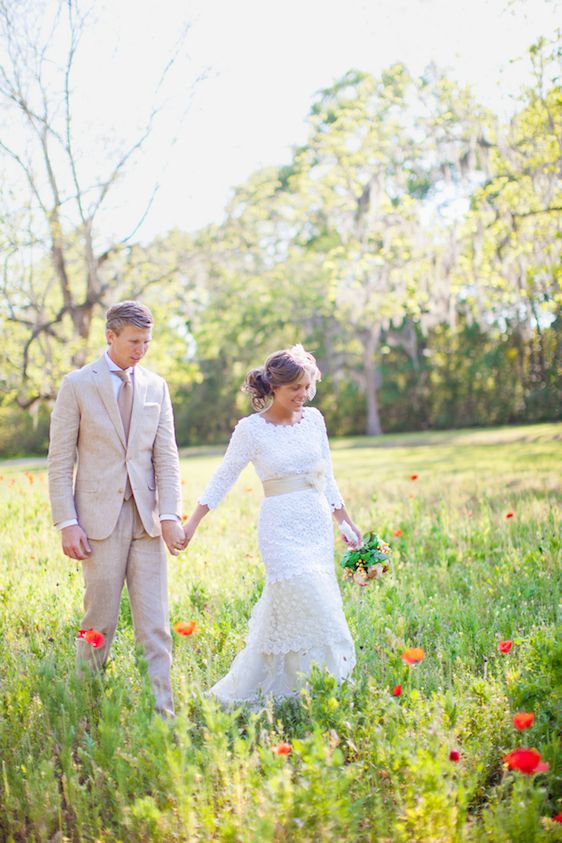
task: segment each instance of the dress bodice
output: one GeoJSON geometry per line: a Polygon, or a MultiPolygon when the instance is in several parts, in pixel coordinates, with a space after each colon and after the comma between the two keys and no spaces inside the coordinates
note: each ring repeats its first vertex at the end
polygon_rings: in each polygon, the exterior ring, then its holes
{"type": "Polygon", "coordinates": [[[242,470],[251,461],[259,478],[263,481],[294,474],[307,474],[322,465],[325,477],[325,495],[332,509],[342,508],[343,502],[334,478],[325,423],[322,414],[314,407],[305,407],[300,422],[290,425],[277,425],[267,421],[261,414],[256,413],[241,419],[235,427],[223,460],[199,499],[200,503],[208,505],[211,509],[215,508],[233,485],[242,470]]]}

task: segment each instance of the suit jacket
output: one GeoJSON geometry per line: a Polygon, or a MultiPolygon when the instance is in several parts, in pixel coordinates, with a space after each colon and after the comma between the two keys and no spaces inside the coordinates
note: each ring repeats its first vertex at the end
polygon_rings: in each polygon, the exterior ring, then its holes
{"type": "Polygon", "coordinates": [[[181,490],[178,453],[175,438],[172,407],[166,382],[159,376],[137,365],[134,371],[134,395],[128,443],[127,444],[108,366],[103,355],[100,359],[66,376],[57,397],[51,420],[48,466],[50,499],[54,524],[76,518],[89,538],[96,540],[107,538],[114,529],[122,506],[125,486],[128,473],[136,504],[146,532],[153,537],[161,534],[159,513],[181,514],[181,490]],[[73,475],[75,463],[77,468],[73,485],[73,475]]]}

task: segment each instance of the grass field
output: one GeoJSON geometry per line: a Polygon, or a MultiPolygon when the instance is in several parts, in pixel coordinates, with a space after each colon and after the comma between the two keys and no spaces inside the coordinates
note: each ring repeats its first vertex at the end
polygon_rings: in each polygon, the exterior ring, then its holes
{"type": "MultiPolygon", "coordinates": [[[[1,779],[0,839],[10,841],[339,841],[493,841],[509,843],[562,840],[562,824],[552,818],[562,812],[562,666],[560,480],[562,465],[562,424],[352,439],[333,442],[335,472],[352,516],[363,529],[376,528],[394,547],[392,572],[367,588],[342,583],[346,613],[357,645],[358,664],[351,681],[341,687],[319,672],[299,699],[257,714],[221,711],[201,693],[225,672],[243,643],[248,617],[264,583],[254,532],[261,486],[249,467],[225,502],[203,523],[188,553],[170,561],[171,620],[196,620],[197,632],[189,638],[175,637],[173,674],[178,718],[174,730],[154,717],[143,657],[135,651],[130,609],[124,597],[112,658],[104,676],[79,682],[73,674],[74,642],[81,614],[81,571],[61,553],[48,511],[45,468],[41,461],[0,465],[0,501],[2,520],[0,585],[1,779]],[[533,776],[508,770],[501,757],[518,747],[535,747],[550,768],[533,776]],[[399,658],[406,647],[423,647],[425,661],[410,668],[399,658]],[[516,731],[511,718],[518,711],[534,712],[536,721],[528,731],[516,731]],[[271,750],[282,741],[291,743],[292,753],[281,757],[271,750]],[[499,653],[498,642],[512,640],[511,652],[499,653]],[[401,697],[391,695],[395,685],[402,684],[401,697]]],[[[186,513],[219,461],[220,449],[190,449],[182,458],[186,513]]]]}

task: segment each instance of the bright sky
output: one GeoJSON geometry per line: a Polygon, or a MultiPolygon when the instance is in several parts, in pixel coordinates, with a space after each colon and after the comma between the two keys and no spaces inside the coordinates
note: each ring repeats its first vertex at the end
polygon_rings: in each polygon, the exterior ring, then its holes
{"type": "Polygon", "coordinates": [[[76,78],[77,101],[82,109],[83,127],[90,121],[93,132],[100,132],[96,114],[103,114],[103,123],[129,127],[147,107],[152,84],[183,22],[193,22],[186,41],[187,56],[182,54],[166,88],[167,104],[152,143],[123,183],[122,191],[104,222],[120,234],[134,222],[154,179],[160,176],[161,188],[149,216],[137,235],[145,240],[172,227],[194,230],[221,217],[231,189],[261,166],[283,164],[289,159],[291,147],[306,139],[305,119],[316,90],[326,87],[352,67],[378,74],[387,65],[402,60],[417,75],[431,60],[444,67],[459,81],[470,83],[482,102],[507,115],[514,107],[512,98],[529,78],[528,46],[541,35],[549,36],[559,24],[560,5],[552,0],[347,0],[162,0],[95,0],[95,16],[76,78]],[[207,77],[194,87],[194,78],[207,68],[207,77]],[[190,102],[187,115],[178,129],[179,116],[190,102]]]}

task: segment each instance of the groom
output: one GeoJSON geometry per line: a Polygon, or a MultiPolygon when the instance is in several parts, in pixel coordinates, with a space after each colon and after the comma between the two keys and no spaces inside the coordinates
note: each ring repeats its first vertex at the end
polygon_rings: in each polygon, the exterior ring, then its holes
{"type": "Polygon", "coordinates": [[[77,666],[87,663],[92,669],[105,665],[117,624],[122,587],[126,581],[131,605],[136,641],[143,646],[158,711],[162,717],[174,717],[170,680],[171,638],[169,629],[165,543],[173,556],[183,547],[184,536],[181,524],[181,492],[178,454],[175,439],[172,408],[166,383],[162,378],[138,365],[151,341],[153,318],[148,308],[136,301],[126,301],[113,305],[106,314],[107,350],[98,360],[65,376],[52,413],[48,465],[50,498],[54,523],[60,531],[64,555],[82,562],[85,587],[83,629],[94,629],[104,634],[106,643],[95,651],[84,639],[77,640],[77,666]],[[74,464],[78,467],[73,489],[74,464]]]}

